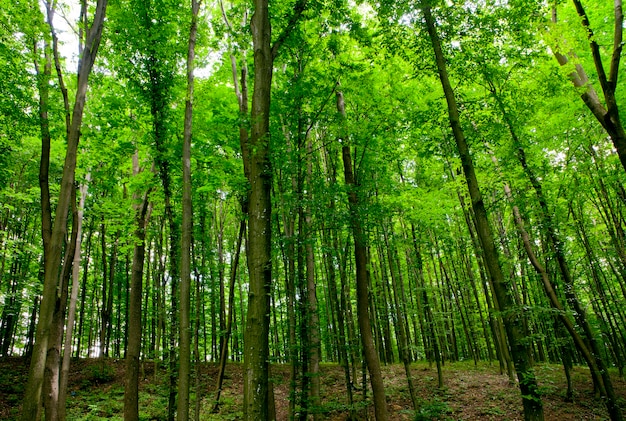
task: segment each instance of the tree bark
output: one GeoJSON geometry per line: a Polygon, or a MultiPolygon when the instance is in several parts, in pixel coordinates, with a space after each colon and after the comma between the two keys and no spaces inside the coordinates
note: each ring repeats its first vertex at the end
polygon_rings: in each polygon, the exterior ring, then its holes
{"type": "MultiPolygon", "coordinates": [[[[145,232],[147,224],[147,213],[151,187],[141,196],[141,202],[134,206],[135,216],[135,226],[133,256],[129,297],[128,330],[127,348],[125,364],[126,369],[125,378],[124,409],[124,421],[139,421],[138,391],[139,381],[139,365],[141,352],[142,326],[142,297],[143,275],[145,256],[145,232]]],[[[133,159],[134,172],[136,176],[140,172],[137,151],[133,159]]],[[[140,200],[138,192],[133,195],[133,201],[140,200]]]]}
{"type": "MultiPolygon", "coordinates": [[[[354,239],[354,246],[356,273],[357,317],[365,361],[370,374],[370,381],[373,393],[375,416],[377,421],[384,421],[388,419],[387,405],[384,386],[380,369],[380,362],[373,339],[369,308],[369,291],[368,256],[366,242],[366,234],[358,215],[361,204],[356,189],[358,185],[353,172],[350,150],[346,139],[342,139],[344,142],[342,148],[342,154],[345,182],[349,188],[348,195],[351,228],[354,239]]],[[[345,119],[345,104],[342,92],[337,91],[337,109],[340,115],[345,119]]]]}
{"type": "Polygon", "coordinates": [[[39,321],[37,327],[34,347],[29,370],[28,380],[25,390],[21,416],[22,421],[36,420],[41,400],[41,392],[46,355],[51,325],[55,304],[57,282],[59,278],[59,268],[61,263],[63,242],[67,229],[66,225],[74,186],[75,172],[80,132],[88,84],[88,78],[94,63],[100,42],[107,4],[107,0],[98,0],[92,25],[89,30],[86,42],[86,46],[80,59],[77,88],[69,133],[67,137],[67,144],[66,155],[54,223],[51,234],[49,251],[44,264],[44,282],[39,321]]]}
{"type": "Polygon", "coordinates": [[[66,326],[65,338],[59,386],[58,412],[60,421],[65,421],[66,417],[66,403],[68,379],[72,349],[72,342],[76,313],[76,308],[78,296],[78,291],[80,287],[80,270],[83,216],[84,210],[84,206],[87,194],[88,184],[90,181],[90,174],[87,174],[85,182],[80,188],[80,197],[76,215],[77,223],[76,243],[73,263],[72,268],[72,288],[70,298],[69,309],[66,326]]]}
{"type": "Polygon", "coordinates": [[[249,290],[248,307],[244,340],[244,419],[249,420],[267,420],[269,416],[268,410],[269,380],[269,330],[271,267],[271,197],[272,174],[269,156],[269,120],[271,87],[273,60],[271,48],[271,31],[268,0],[254,0],[255,11],[252,17],[251,25],[254,53],[254,87],[252,99],[251,124],[251,135],[249,141],[249,160],[244,164],[250,185],[249,200],[249,225],[247,249],[247,258],[249,277],[249,290]]]}
{"type": "Polygon", "coordinates": [[[199,0],[191,0],[191,25],[189,35],[187,58],[187,95],[185,106],[182,162],[183,172],[183,193],[181,243],[181,257],[180,308],[180,354],[177,415],[177,421],[187,421],[189,417],[189,400],[191,360],[191,248],[193,229],[192,198],[191,156],[194,80],[194,69],[195,49],[197,30],[197,20],[200,4],[199,0]]]}
{"type": "MultiPolygon", "coordinates": [[[[575,64],[575,70],[569,73],[569,77],[574,86],[582,89],[581,98],[612,140],[623,168],[626,172],[626,134],[620,117],[617,100],[615,95],[617,86],[618,72],[623,46],[622,38],[623,34],[623,23],[622,0],[614,0],[614,22],[613,45],[608,76],[601,57],[600,47],[597,42],[588,17],[580,0],[572,0],[582,25],[586,30],[595,67],[603,94],[605,105],[601,102],[598,94],[590,81],[584,69],[580,63],[575,64]]],[[[566,66],[569,61],[568,56],[559,51],[558,47],[553,49],[555,57],[561,66],[566,66]]],[[[556,24],[556,6],[553,6],[552,21],[556,24]]],[[[568,54],[577,62],[577,57],[573,51],[568,54]]]]}
{"type": "Polygon", "coordinates": [[[76,198],[75,189],[72,192],[72,211],[73,215],[72,222],[70,241],[66,248],[62,269],[59,280],[59,290],[56,299],[55,308],[50,329],[50,333],[46,358],[43,389],[45,416],[46,420],[54,421],[58,421],[60,362],[63,333],[67,303],[69,283],[71,272],[71,267],[74,257],[77,238],[76,198]]]}

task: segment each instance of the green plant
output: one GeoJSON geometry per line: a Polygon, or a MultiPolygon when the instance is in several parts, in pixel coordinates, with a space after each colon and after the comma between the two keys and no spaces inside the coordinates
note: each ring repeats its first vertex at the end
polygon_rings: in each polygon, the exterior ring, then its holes
{"type": "Polygon", "coordinates": [[[115,379],[115,373],[114,368],[110,366],[105,364],[97,364],[89,367],[90,374],[89,378],[91,383],[96,384],[102,384],[110,382],[115,379]]]}
{"type": "Polygon", "coordinates": [[[422,404],[418,411],[416,411],[414,421],[432,421],[441,419],[446,414],[451,412],[451,409],[446,402],[441,401],[437,399],[432,400],[432,401],[422,404]]]}
{"type": "Polygon", "coordinates": [[[485,415],[492,415],[501,416],[506,414],[507,413],[500,408],[496,406],[497,407],[489,407],[482,410],[482,414],[485,415]]]}

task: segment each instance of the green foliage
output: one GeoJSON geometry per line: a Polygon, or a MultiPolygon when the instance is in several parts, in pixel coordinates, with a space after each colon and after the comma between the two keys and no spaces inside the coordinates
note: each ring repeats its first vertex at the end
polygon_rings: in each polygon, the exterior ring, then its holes
{"type": "Polygon", "coordinates": [[[97,385],[111,382],[115,377],[115,373],[114,369],[111,365],[104,363],[97,364],[89,366],[89,381],[93,384],[97,385]]]}
{"type": "Polygon", "coordinates": [[[417,410],[415,414],[414,421],[427,421],[446,420],[450,418],[445,415],[451,412],[451,409],[447,403],[436,398],[432,400],[427,402],[423,402],[420,406],[418,412],[417,410]]]}

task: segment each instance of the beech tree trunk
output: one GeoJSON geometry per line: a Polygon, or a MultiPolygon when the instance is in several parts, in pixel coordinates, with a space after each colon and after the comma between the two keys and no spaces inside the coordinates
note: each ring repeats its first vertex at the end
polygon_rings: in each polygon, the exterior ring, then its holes
{"type": "Polygon", "coordinates": [[[66,326],[65,339],[63,349],[63,356],[59,384],[58,417],[60,421],[65,421],[66,417],[66,403],[68,379],[72,349],[72,342],[76,312],[76,308],[80,283],[80,264],[81,258],[82,228],[84,208],[87,193],[88,185],[90,181],[90,174],[87,174],[85,182],[80,188],[80,198],[75,217],[77,230],[76,235],[76,241],[72,271],[72,288],[70,298],[69,308],[66,326]]]}
{"type": "Polygon", "coordinates": [[[254,86],[252,98],[251,123],[251,133],[248,149],[249,153],[248,160],[244,163],[250,185],[249,200],[249,224],[247,250],[247,260],[249,275],[249,290],[248,307],[244,337],[244,419],[252,421],[268,420],[269,414],[269,383],[269,341],[271,265],[271,197],[272,173],[269,156],[269,120],[271,87],[273,60],[271,48],[271,31],[268,0],[254,0],[255,9],[251,23],[254,53],[254,86]]]}
{"type": "MultiPolygon", "coordinates": [[[[145,256],[145,231],[147,223],[147,217],[150,189],[144,193],[140,204],[135,207],[135,224],[133,257],[131,274],[128,321],[127,346],[125,365],[126,369],[125,378],[124,409],[124,421],[139,421],[138,395],[139,375],[139,366],[141,351],[142,327],[142,297],[143,275],[145,256]]],[[[139,173],[138,155],[135,153],[133,165],[135,174],[139,173]]],[[[139,194],[135,192],[134,199],[139,199],[139,194]]]]}
{"type": "Polygon", "coordinates": [[[249,294],[244,337],[244,419],[249,420],[267,420],[270,416],[270,403],[269,366],[269,326],[271,283],[272,268],[271,263],[271,207],[272,172],[269,153],[270,148],[269,120],[273,63],[282,44],[300,18],[305,8],[306,0],[298,0],[285,28],[271,46],[271,30],[268,0],[254,0],[255,10],[251,20],[254,55],[254,85],[252,99],[251,122],[251,134],[247,145],[242,145],[242,153],[244,157],[244,169],[250,184],[248,207],[249,218],[248,229],[247,258],[249,277],[249,294]]]}

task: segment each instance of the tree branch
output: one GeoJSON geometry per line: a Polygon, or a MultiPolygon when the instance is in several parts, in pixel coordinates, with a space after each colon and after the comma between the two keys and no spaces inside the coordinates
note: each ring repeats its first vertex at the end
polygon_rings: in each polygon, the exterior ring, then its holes
{"type": "Polygon", "coordinates": [[[573,0],[577,12],[582,20],[581,22],[583,26],[587,31],[587,36],[589,40],[592,54],[598,77],[606,100],[607,99],[613,96],[613,91],[609,85],[601,58],[599,45],[595,40],[593,30],[591,29],[589,19],[584,9],[580,0],[573,0]]]}

